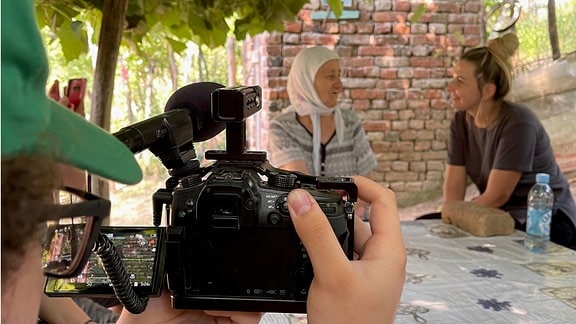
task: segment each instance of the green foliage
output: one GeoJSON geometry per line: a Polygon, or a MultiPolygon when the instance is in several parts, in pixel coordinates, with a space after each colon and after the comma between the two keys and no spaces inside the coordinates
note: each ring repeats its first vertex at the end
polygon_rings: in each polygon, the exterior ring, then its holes
{"type": "Polygon", "coordinates": [[[576,0],[572,0],[565,5],[557,16],[557,24],[559,37],[560,49],[562,53],[567,53],[576,51],[576,10],[573,8],[576,8],[576,0]]]}
{"type": "MultiPolygon", "coordinates": [[[[237,40],[242,40],[248,35],[253,35],[266,31],[281,30],[285,21],[293,21],[306,0],[215,0],[211,1],[161,0],[146,1],[130,0],[126,17],[127,27],[124,34],[124,38],[137,46],[141,45],[142,41],[150,31],[155,30],[160,25],[170,40],[169,44],[177,54],[186,49],[184,45],[188,41],[214,48],[224,45],[229,35],[234,35],[237,40]]],[[[65,57],[70,61],[79,57],[82,52],[86,52],[88,48],[85,25],[94,26],[96,40],[102,13],[102,1],[64,0],[66,1],[43,0],[35,2],[38,21],[41,28],[48,27],[60,40],[65,57]]],[[[337,0],[329,0],[338,16],[342,10],[342,3],[337,0]]]]}
{"type": "Polygon", "coordinates": [[[495,7],[498,4],[502,2],[502,0],[484,0],[484,6],[487,10],[485,11],[489,11],[489,8],[495,7]]]}
{"type": "Polygon", "coordinates": [[[423,4],[419,4],[416,8],[416,9],[413,16],[409,18],[411,23],[417,22],[426,11],[426,6],[423,4]]]}
{"type": "MultiPolygon", "coordinates": [[[[539,66],[545,62],[551,60],[552,53],[551,49],[547,11],[547,1],[541,1],[522,8],[522,14],[520,19],[515,26],[515,31],[520,41],[518,53],[518,70],[530,70],[539,66]]],[[[576,44],[574,40],[576,37],[576,10],[576,0],[570,0],[568,1],[556,1],[556,12],[558,39],[560,52],[564,54],[571,52],[576,51],[576,44]]]]}
{"type": "Polygon", "coordinates": [[[68,49],[64,53],[64,55],[68,61],[78,58],[81,54],[86,52],[88,48],[86,29],[83,27],[83,23],[79,21],[65,21],[57,31],[57,35],[62,45],[62,47],[68,49]]]}
{"type": "Polygon", "coordinates": [[[334,13],[335,17],[339,17],[342,14],[343,10],[343,6],[342,1],[328,0],[329,6],[330,4],[331,9],[334,13]]]}
{"type": "MultiPolygon", "coordinates": [[[[161,26],[156,26],[142,39],[139,47],[125,39],[121,46],[115,80],[114,94],[112,100],[111,131],[116,131],[125,126],[161,113],[167,100],[174,90],[174,81],[176,89],[191,82],[211,81],[229,85],[228,76],[227,53],[224,47],[212,49],[207,46],[198,46],[191,42],[178,41],[179,45],[184,47],[180,54],[170,51],[173,40],[161,26]],[[173,60],[176,74],[176,80],[172,80],[170,60],[173,60]]],[[[85,102],[87,114],[91,115],[90,98],[94,76],[92,61],[95,57],[95,52],[80,54],[76,59],[69,61],[62,50],[60,39],[46,26],[42,31],[47,50],[51,68],[49,80],[59,79],[63,88],[69,78],[86,77],[88,81],[87,95],[85,102]]],[[[166,169],[155,156],[147,152],[142,152],[136,156],[147,177],[166,177],[166,169]]],[[[210,142],[208,149],[224,149],[224,138],[220,136],[210,142]]],[[[198,155],[202,157],[206,144],[202,143],[196,145],[198,155]]],[[[240,63],[240,51],[236,51],[236,61],[240,63]]],[[[233,81],[239,84],[239,79],[233,81]]],[[[239,70],[238,76],[242,75],[239,70]]]]}
{"type": "MultiPolygon", "coordinates": [[[[298,13],[307,0],[198,0],[194,1],[180,0],[129,0],[126,18],[127,27],[124,33],[124,39],[140,47],[144,38],[153,30],[157,31],[160,25],[175,53],[180,53],[186,49],[185,43],[189,41],[212,48],[223,46],[228,36],[234,35],[237,40],[242,40],[248,35],[254,35],[267,31],[281,30],[285,21],[293,21],[298,13]]],[[[89,25],[95,28],[91,42],[96,45],[102,13],[103,1],[62,0],[40,0],[35,2],[38,21],[41,28],[48,27],[60,41],[65,58],[70,62],[88,51],[88,40],[85,26],[89,25]]],[[[342,0],[328,0],[329,5],[337,17],[341,15],[343,8],[342,0]]]]}
{"type": "MultiPolygon", "coordinates": [[[[520,42],[519,47],[515,61],[516,70],[521,71],[529,71],[540,66],[544,63],[551,60],[552,53],[550,41],[548,17],[547,0],[539,0],[528,2],[522,2],[522,6],[520,18],[513,28],[518,37],[520,42]]],[[[558,37],[560,52],[564,54],[571,52],[576,51],[576,42],[573,41],[576,37],[576,7],[576,0],[556,0],[556,13],[558,37]]],[[[491,8],[502,1],[490,0],[485,0],[485,7],[487,13],[491,8]]]]}
{"type": "Polygon", "coordinates": [[[36,15],[38,24],[41,29],[46,28],[50,29],[52,33],[51,40],[58,40],[62,49],[64,57],[69,62],[79,58],[83,54],[88,53],[88,41],[86,25],[83,20],[87,18],[86,13],[91,12],[94,8],[91,3],[77,0],[54,1],[48,0],[40,0],[35,2],[36,15]]]}

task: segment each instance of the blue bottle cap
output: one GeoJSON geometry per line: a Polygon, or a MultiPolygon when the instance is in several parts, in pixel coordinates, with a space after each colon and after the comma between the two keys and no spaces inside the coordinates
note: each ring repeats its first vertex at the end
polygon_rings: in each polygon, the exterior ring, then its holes
{"type": "Polygon", "coordinates": [[[549,174],[545,173],[537,173],[536,176],[536,182],[539,183],[549,183],[549,174]]]}

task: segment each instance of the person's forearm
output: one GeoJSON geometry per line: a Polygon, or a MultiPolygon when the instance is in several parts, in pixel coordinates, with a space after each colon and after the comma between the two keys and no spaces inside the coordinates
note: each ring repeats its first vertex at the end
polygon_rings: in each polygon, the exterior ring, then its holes
{"type": "Polygon", "coordinates": [[[498,208],[504,205],[510,198],[522,174],[521,172],[516,171],[493,169],[490,174],[486,188],[479,196],[473,199],[473,202],[482,205],[494,208],[498,208]]]}
{"type": "Polygon", "coordinates": [[[445,176],[443,186],[443,199],[445,202],[450,201],[461,201],[465,199],[466,189],[466,170],[464,166],[456,166],[447,164],[445,172],[445,176]]]}
{"type": "Polygon", "coordinates": [[[504,196],[492,195],[488,193],[484,193],[472,199],[472,202],[485,206],[489,207],[498,208],[502,206],[506,201],[504,196]]]}
{"type": "Polygon", "coordinates": [[[50,297],[43,294],[39,315],[40,318],[51,324],[81,324],[92,323],[90,318],[71,298],[50,297]]]}
{"type": "Polygon", "coordinates": [[[461,201],[465,199],[465,194],[466,190],[465,186],[461,186],[445,184],[443,190],[443,200],[446,201],[461,201]]]}

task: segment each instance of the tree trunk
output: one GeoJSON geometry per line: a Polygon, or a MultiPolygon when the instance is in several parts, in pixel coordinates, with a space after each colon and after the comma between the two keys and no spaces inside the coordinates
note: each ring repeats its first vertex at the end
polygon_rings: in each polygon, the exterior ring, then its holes
{"type": "Polygon", "coordinates": [[[198,57],[198,80],[200,81],[204,81],[208,74],[206,64],[201,46],[199,46],[198,57]]]}
{"type": "Polygon", "coordinates": [[[121,75],[123,83],[124,88],[124,92],[126,103],[126,110],[127,114],[128,124],[132,124],[135,123],[136,119],[133,112],[132,108],[133,104],[132,93],[130,83],[130,79],[129,70],[126,64],[127,63],[123,63],[120,68],[121,68],[121,75]]]}
{"type": "Polygon", "coordinates": [[[169,62],[169,66],[172,84],[172,92],[174,92],[179,89],[178,88],[178,69],[174,56],[174,52],[171,46],[168,47],[169,62]]]}
{"type": "MultiPolygon", "coordinates": [[[[128,0],[104,0],[103,13],[99,40],[96,66],[91,101],[91,122],[109,131],[110,127],[111,105],[114,86],[114,80],[120,45],[125,23],[125,18],[127,10],[128,0]]],[[[92,185],[92,191],[96,194],[106,198],[109,198],[109,185],[108,181],[98,178],[93,178],[92,185]]]]}
{"type": "Polygon", "coordinates": [[[236,60],[235,49],[236,45],[235,38],[229,36],[227,39],[226,47],[227,51],[228,61],[228,85],[226,86],[236,86],[236,60]]]}
{"type": "Polygon", "coordinates": [[[548,0],[548,14],[549,34],[551,46],[552,56],[553,60],[559,59],[561,55],[559,45],[557,26],[556,14],[555,5],[555,0],[548,0]]]}

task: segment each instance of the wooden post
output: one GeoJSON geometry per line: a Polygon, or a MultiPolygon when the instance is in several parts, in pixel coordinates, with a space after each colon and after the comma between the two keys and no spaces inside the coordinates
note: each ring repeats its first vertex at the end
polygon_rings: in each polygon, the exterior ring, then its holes
{"type": "MultiPolygon", "coordinates": [[[[125,26],[125,18],[128,4],[128,0],[104,0],[102,21],[98,46],[98,50],[91,101],[92,104],[90,121],[106,130],[110,130],[111,107],[114,85],[114,80],[118,57],[120,44],[125,26]]],[[[109,186],[108,181],[98,178],[93,178],[92,185],[92,191],[96,194],[106,198],[109,198],[109,186]]]]}

